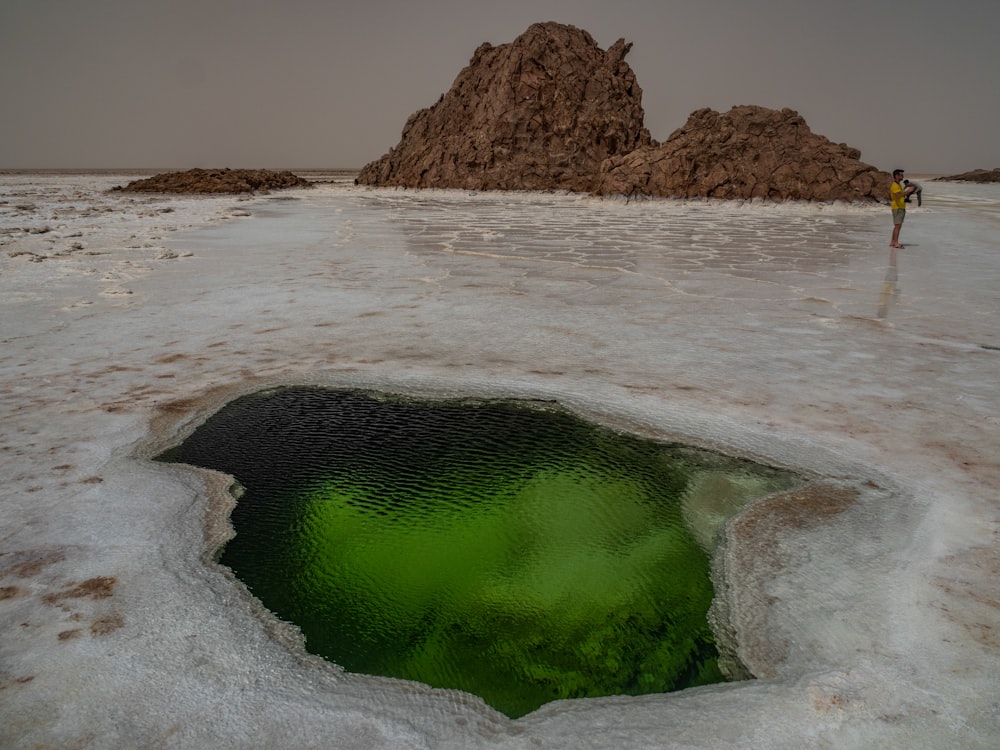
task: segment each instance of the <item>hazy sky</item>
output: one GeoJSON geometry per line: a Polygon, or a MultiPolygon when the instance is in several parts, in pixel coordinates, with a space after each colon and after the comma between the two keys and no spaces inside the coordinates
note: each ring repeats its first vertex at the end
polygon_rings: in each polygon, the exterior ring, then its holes
{"type": "Polygon", "coordinates": [[[952,173],[1000,165],[1000,1],[989,0],[490,0],[169,0],[0,0],[0,168],[361,167],[396,145],[408,115],[432,104],[447,90],[480,43],[507,44],[536,21],[556,21],[584,28],[605,50],[621,37],[635,44],[627,59],[642,86],[646,123],[654,138],[664,139],[696,109],[707,106],[722,112],[739,103],[798,110],[815,133],[862,150],[862,160],[887,170],[899,165],[912,173],[952,173]]]}

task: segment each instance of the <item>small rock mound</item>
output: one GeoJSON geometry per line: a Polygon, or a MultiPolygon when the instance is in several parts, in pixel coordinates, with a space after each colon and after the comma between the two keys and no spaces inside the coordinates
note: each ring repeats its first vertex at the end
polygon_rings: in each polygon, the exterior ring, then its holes
{"type": "Polygon", "coordinates": [[[363,185],[476,189],[542,190],[559,189],[588,192],[593,189],[602,161],[652,143],[648,131],[643,126],[642,92],[629,65],[623,60],[632,46],[621,39],[605,52],[600,49],[589,33],[575,27],[556,23],[537,23],[513,42],[495,47],[487,43],[478,48],[468,66],[461,71],[450,90],[432,107],[415,112],[406,123],[399,144],[378,160],[363,167],[355,182],[363,185]]]}
{"type": "Polygon", "coordinates": [[[991,170],[979,169],[964,173],[950,176],[935,178],[935,181],[962,181],[986,183],[991,182],[1000,182],[1000,168],[996,168],[991,170]]]}
{"type": "Polygon", "coordinates": [[[233,169],[217,169],[213,170],[197,168],[182,172],[162,173],[149,178],[132,181],[126,185],[112,188],[117,191],[198,194],[207,193],[240,193],[312,186],[309,181],[288,171],[233,169]]]}
{"type": "Polygon", "coordinates": [[[800,115],[791,109],[774,110],[757,106],[738,106],[722,114],[706,108],[693,112],[684,126],[676,131],[662,144],[645,147],[628,154],[611,157],[602,166],[602,174],[595,193],[605,195],[639,195],[686,198],[752,199],[870,202],[886,200],[891,182],[888,174],[860,161],[860,151],[813,133],[800,115]]]}

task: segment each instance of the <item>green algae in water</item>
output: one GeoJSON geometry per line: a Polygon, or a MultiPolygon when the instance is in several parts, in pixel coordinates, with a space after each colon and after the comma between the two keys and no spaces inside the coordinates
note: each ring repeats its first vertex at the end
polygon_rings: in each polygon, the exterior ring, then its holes
{"type": "Polygon", "coordinates": [[[519,717],[554,699],[665,692],[722,680],[706,615],[713,595],[703,526],[697,539],[684,521],[692,515],[691,500],[709,485],[725,484],[728,506],[793,484],[790,475],[715,454],[614,433],[545,403],[512,401],[420,402],[348,391],[290,387],[233,401],[163,459],[218,469],[234,475],[246,489],[232,515],[236,534],[220,558],[272,612],[302,628],[308,649],[354,672],[403,678],[474,693],[510,717],[519,717]]]}

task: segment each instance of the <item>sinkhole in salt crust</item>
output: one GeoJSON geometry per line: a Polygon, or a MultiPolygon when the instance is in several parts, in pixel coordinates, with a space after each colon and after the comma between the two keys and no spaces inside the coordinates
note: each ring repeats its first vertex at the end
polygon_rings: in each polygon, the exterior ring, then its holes
{"type": "Polygon", "coordinates": [[[459,399],[423,400],[382,393],[312,387],[287,387],[248,395],[227,404],[180,444],[157,458],[230,473],[244,489],[230,516],[235,532],[219,558],[271,612],[301,628],[307,649],[352,672],[408,679],[473,693],[510,717],[519,717],[554,699],[666,692],[724,680],[707,614],[713,595],[709,568],[716,532],[747,500],[791,487],[802,480],[792,473],[698,448],[640,438],[585,421],[551,401],[459,399]]]}

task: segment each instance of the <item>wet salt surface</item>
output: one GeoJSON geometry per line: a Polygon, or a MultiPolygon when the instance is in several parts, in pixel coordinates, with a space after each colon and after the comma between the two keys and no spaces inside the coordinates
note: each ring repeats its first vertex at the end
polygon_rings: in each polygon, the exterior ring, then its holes
{"type": "Polygon", "coordinates": [[[889,209],[833,206],[601,201],[575,195],[368,190],[342,182],[247,199],[137,196],[101,192],[133,176],[0,175],[0,742],[4,745],[308,747],[320,742],[341,747],[995,747],[1000,739],[998,704],[997,495],[1000,478],[1000,341],[996,332],[1000,279],[1000,186],[924,182],[924,206],[909,212],[897,258],[889,257],[889,209]],[[747,580],[731,597],[746,658],[761,679],[670,695],[553,703],[513,723],[463,694],[345,673],[300,653],[293,632],[273,621],[208,559],[221,537],[226,480],[140,460],[185,434],[229,398],[269,385],[304,382],[445,395],[508,395],[557,399],[582,414],[637,433],[684,439],[813,473],[822,485],[857,494],[856,500],[759,514],[760,542],[733,546],[729,564],[745,567],[747,580]]]}

